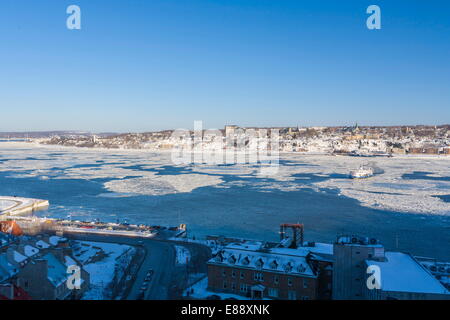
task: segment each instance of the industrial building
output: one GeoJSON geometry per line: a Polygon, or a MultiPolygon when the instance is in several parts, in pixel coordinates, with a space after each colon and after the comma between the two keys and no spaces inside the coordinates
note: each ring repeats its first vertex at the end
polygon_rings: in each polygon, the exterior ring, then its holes
{"type": "Polygon", "coordinates": [[[426,268],[410,254],[398,252],[386,252],[384,247],[377,239],[357,236],[338,236],[333,246],[334,261],[333,268],[333,281],[332,296],[334,300],[386,300],[399,299],[403,300],[450,299],[450,293],[438,279],[426,268]]]}

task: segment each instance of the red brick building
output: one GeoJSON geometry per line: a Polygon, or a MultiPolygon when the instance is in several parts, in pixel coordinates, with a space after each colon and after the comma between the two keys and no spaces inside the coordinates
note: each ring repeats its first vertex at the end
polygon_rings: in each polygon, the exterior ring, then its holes
{"type": "Polygon", "coordinates": [[[236,294],[255,299],[269,298],[274,299],[307,300],[318,298],[318,289],[319,283],[317,273],[307,260],[308,250],[284,249],[265,249],[260,245],[250,246],[242,244],[230,244],[213,256],[208,263],[208,290],[212,291],[236,294]]]}

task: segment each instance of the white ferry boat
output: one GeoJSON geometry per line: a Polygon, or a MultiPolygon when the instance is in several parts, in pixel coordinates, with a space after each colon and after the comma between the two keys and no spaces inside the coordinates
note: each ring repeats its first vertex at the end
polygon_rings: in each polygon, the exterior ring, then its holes
{"type": "Polygon", "coordinates": [[[374,175],[374,171],[372,167],[362,165],[359,169],[351,171],[350,174],[350,178],[355,179],[368,178],[374,175]]]}

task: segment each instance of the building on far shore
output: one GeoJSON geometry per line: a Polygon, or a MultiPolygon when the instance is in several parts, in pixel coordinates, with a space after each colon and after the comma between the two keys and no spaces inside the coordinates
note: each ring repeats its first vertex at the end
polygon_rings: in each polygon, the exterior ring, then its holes
{"type": "Polygon", "coordinates": [[[233,139],[236,132],[239,128],[239,126],[235,125],[226,125],[224,128],[224,130],[225,138],[229,139],[233,139]]]}

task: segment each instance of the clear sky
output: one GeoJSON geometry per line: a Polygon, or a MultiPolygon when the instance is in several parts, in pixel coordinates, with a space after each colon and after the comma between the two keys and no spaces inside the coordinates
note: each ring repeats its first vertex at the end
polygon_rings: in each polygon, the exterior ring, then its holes
{"type": "Polygon", "coordinates": [[[217,128],[229,123],[247,126],[282,126],[343,125],[357,122],[362,125],[427,124],[450,123],[450,1],[398,0],[392,1],[256,0],[0,0],[0,131],[59,130],[85,130],[97,132],[148,131],[175,128],[193,128],[193,120],[203,120],[205,128],[217,128]],[[81,30],[67,30],[66,25],[66,7],[72,4],[80,5],[82,15],[81,30]],[[366,7],[374,3],[381,7],[382,30],[366,29],[366,7]]]}

